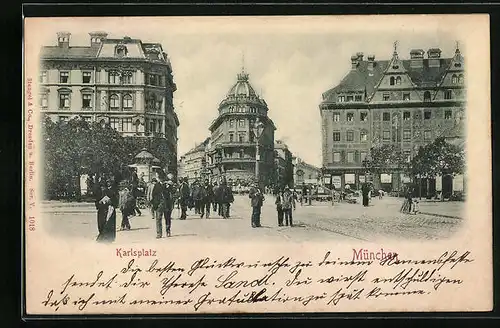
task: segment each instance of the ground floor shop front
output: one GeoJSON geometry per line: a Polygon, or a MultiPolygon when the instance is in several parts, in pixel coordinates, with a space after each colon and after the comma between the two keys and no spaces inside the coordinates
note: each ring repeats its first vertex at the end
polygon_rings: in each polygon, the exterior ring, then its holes
{"type": "Polygon", "coordinates": [[[373,173],[360,170],[326,170],[323,174],[323,184],[328,187],[338,190],[343,190],[347,189],[356,190],[360,190],[363,183],[367,182],[371,182],[376,190],[383,190],[387,192],[401,193],[406,191],[410,185],[414,187],[416,196],[429,198],[438,197],[448,198],[455,193],[463,193],[465,189],[465,180],[464,175],[444,175],[433,178],[412,178],[400,172],[373,173]]]}

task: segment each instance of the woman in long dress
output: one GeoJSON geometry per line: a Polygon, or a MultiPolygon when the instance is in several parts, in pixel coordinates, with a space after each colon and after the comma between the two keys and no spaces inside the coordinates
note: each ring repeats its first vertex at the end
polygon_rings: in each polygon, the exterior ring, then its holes
{"type": "Polygon", "coordinates": [[[116,189],[113,186],[111,182],[102,185],[100,190],[97,194],[95,200],[95,204],[97,211],[97,217],[99,234],[97,237],[97,242],[114,242],[116,235],[116,208],[118,205],[118,197],[116,189]]]}

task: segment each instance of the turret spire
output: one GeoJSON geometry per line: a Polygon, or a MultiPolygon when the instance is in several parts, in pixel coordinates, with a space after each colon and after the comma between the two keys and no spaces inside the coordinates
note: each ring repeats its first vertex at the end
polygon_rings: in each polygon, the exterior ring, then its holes
{"type": "Polygon", "coordinates": [[[398,56],[397,49],[398,43],[397,39],[393,44],[394,49],[393,56],[396,57],[398,56]]]}

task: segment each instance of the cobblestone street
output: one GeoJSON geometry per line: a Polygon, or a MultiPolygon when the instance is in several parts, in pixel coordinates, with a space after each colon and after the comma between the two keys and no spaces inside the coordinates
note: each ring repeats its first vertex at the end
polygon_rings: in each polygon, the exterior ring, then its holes
{"type": "MultiPolygon", "coordinates": [[[[210,239],[215,241],[219,238],[226,240],[275,240],[301,243],[301,242],[329,240],[335,241],[350,240],[360,240],[372,242],[382,239],[424,239],[431,240],[445,238],[453,234],[462,224],[463,219],[420,214],[410,215],[400,213],[401,199],[386,197],[382,200],[374,199],[368,209],[359,204],[336,204],[332,207],[330,203],[325,203],[308,206],[298,204],[294,214],[295,227],[278,227],[273,196],[268,196],[262,211],[262,229],[253,229],[250,225],[250,208],[248,198],[243,196],[237,196],[231,210],[231,218],[226,220],[212,214],[211,219],[201,219],[191,211],[186,221],[177,220],[181,213],[176,208],[173,212],[172,238],[185,238],[191,240],[210,239]]],[[[51,235],[62,237],[95,239],[97,232],[96,214],[93,203],[84,203],[43,202],[42,211],[44,225],[51,235]]],[[[144,210],[142,215],[131,219],[132,230],[117,233],[117,243],[132,243],[141,242],[148,239],[155,240],[155,223],[148,210],[144,210]]],[[[439,205],[463,207],[463,203],[453,203],[441,204],[437,203],[432,205],[436,209],[439,205]]],[[[117,211],[117,227],[121,221],[121,213],[117,211]]]]}

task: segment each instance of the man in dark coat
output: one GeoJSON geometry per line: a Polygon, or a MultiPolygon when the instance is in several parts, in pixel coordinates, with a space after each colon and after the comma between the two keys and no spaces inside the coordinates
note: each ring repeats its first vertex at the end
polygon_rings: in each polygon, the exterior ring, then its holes
{"type": "Polygon", "coordinates": [[[370,187],[368,183],[364,183],[362,187],[362,198],[363,206],[367,207],[369,202],[368,196],[369,198],[370,187]]]}
{"type": "Polygon", "coordinates": [[[260,220],[261,212],[261,208],[265,199],[265,198],[260,189],[257,185],[256,183],[253,183],[249,193],[249,197],[251,200],[252,213],[251,222],[252,228],[261,227],[260,220]]]}
{"type": "Polygon", "coordinates": [[[212,203],[213,211],[216,212],[218,211],[218,204],[219,202],[217,197],[218,191],[218,186],[217,181],[214,181],[212,191],[212,203]]]}
{"type": "Polygon", "coordinates": [[[214,197],[213,188],[208,179],[206,179],[203,186],[202,187],[202,194],[203,196],[201,208],[201,217],[202,219],[206,211],[206,218],[208,219],[210,215],[211,205],[212,202],[214,197]]]}
{"type": "Polygon", "coordinates": [[[179,188],[179,202],[181,209],[181,215],[180,220],[185,220],[187,216],[187,214],[186,214],[190,196],[190,189],[188,183],[187,178],[183,178],[185,179],[181,179],[181,182],[179,188]]]}
{"type": "Polygon", "coordinates": [[[226,219],[230,216],[228,216],[229,212],[228,207],[229,209],[229,204],[233,202],[234,201],[234,197],[232,191],[232,190],[227,184],[225,179],[223,179],[220,186],[219,185],[219,190],[220,204],[222,208],[221,214],[224,219],[226,219]]]}

